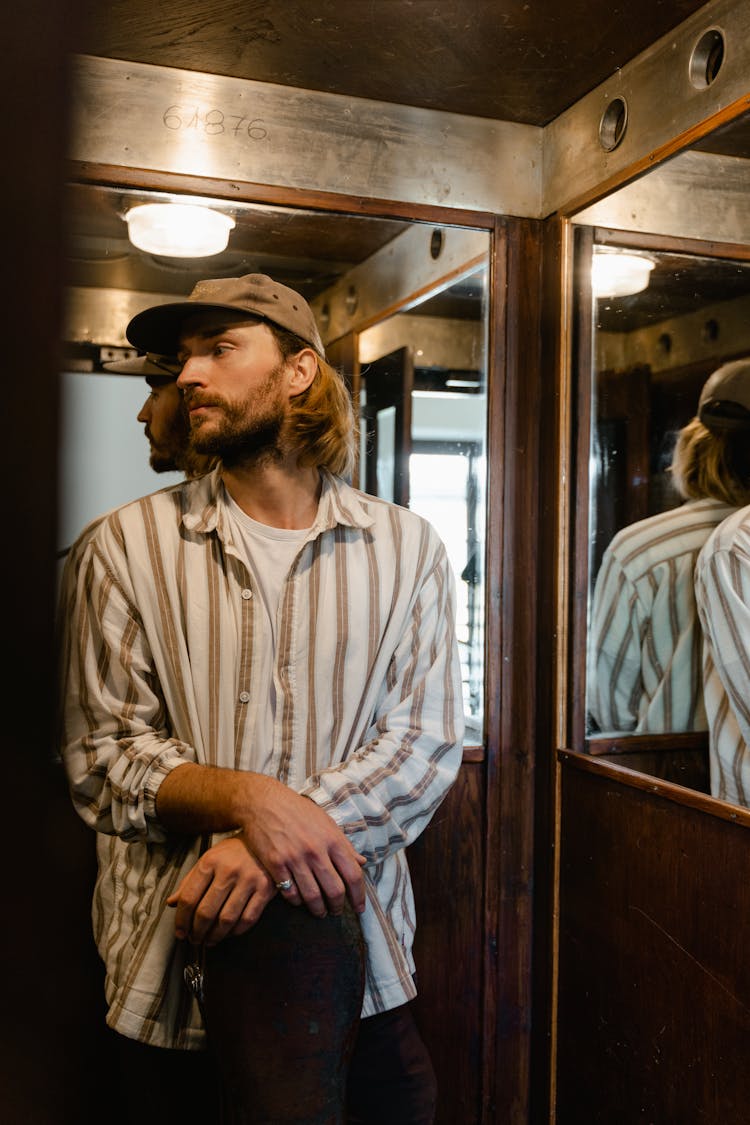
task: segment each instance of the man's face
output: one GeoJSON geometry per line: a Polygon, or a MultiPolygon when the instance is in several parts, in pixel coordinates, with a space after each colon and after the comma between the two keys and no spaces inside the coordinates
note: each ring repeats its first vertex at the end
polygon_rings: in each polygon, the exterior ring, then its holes
{"type": "Polygon", "coordinates": [[[138,415],[138,421],[145,424],[145,433],[150,445],[150,465],[155,472],[175,471],[183,467],[189,436],[189,428],[182,398],[175,379],[151,377],[149,381],[150,393],[138,415]]]}
{"type": "Polygon", "coordinates": [[[183,393],[191,431],[191,447],[198,452],[220,456],[225,466],[267,458],[277,459],[281,454],[281,438],[288,402],[285,375],[286,366],[273,333],[264,323],[252,321],[226,323],[226,313],[221,321],[213,314],[200,314],[189,322],[181,339],[179,358],[183,365],[177,384],[183,393]]]}

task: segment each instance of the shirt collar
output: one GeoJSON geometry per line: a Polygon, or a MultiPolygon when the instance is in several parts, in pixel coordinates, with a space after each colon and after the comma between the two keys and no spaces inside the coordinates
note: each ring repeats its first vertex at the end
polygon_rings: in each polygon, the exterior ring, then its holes
{"type": "MultiPolygon", "coordinates": [[[[371,526],[374,521],[368,507],[373,498],[366,496],[326,470],[321,470],[322,486],[317,515],[312,528],[311,537],[340,525],[363,529],[371,526]]],[[[224,528],[224,503],[222,499],[221,469],[218,465],[214,470],[202,477],[186,483],[185,488],[186,507],[182,519],[183,525],[189,532],[207,534],[224,528]]]]}

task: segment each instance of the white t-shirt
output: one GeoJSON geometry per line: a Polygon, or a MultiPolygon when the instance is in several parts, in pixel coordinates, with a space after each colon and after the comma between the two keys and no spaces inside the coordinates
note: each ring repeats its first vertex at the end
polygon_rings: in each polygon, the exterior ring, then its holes
{"type": "Polygon", "coordinates": [[[311,529],[280,529],[258,522],[244,512],[225,490],[228,510],[233,520],[237,533],[235,541],[254,580],[256,594],[262,607],[268,642],[257,647],[263,654],[262,681],[268,691],[259,693],[259,699],[268,699],[268,706],[262,705],[256,708],[254,739],[264,758],[271,756],[276,708],[276,690],[274,675],[277,646],[277,622],[282,589],[292,564],[311,529]]]}

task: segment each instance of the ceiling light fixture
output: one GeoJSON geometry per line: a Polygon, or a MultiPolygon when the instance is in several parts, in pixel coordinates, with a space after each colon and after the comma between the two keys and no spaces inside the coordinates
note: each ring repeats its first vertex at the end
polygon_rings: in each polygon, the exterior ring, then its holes
{"type": "Polygon", "coordinates": [[[166,257],[192,258],[207,257],[221,252],[227,248],[230,230],[235,226],[234,220],[228,216],[201,206],[168,203],[138,205],[130,210],[125,215],[130,243],[147,252],[166,257]]]}
{"type": "Polygon", "coordinates": [[[654,267],[654,261],[644,255],[632,253],[623,253],[616,250],[596,248],[593,256],[591,278],[593,295],[597,298],[604,297],[617,297],[630,295],[643,291],[648,287],[651,271],[654,267]]]}

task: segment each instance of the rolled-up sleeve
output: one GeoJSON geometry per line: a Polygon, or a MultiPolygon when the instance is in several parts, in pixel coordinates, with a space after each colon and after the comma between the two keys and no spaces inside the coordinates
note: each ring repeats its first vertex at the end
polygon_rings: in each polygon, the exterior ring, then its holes
{"type": "Polygon", "coordinates": [[[60,633],[63,645],[61,659],[65,690],[61,703],[62,721],[61,751],[74,805],[85,822],[98,831],[117,835],[126,840],[164,841],[166,834],[156,818],[155,803],[159,785],[169,771],[192,757],[191,748],[168,734],[166,713],[141,620],[115,565],[107,553],[107,537],[99,532],[85,545],[77,558],[71,560],[62,580],[67,621],[60,633]]]}
{"type": "Polygon", "coordinates": [[[428,823],[454,781],[461,762],[464,722],[459,656],[455,631],[455,581],[442,543],[437,542],[433,564],[418,587],[399,640],[389,661],[373,719],[360,745],[340,764],[323,770],[307,782],[301,791],[325,809],[347,834],[355,847],[375,863],[412,842],[428,823]]]}

